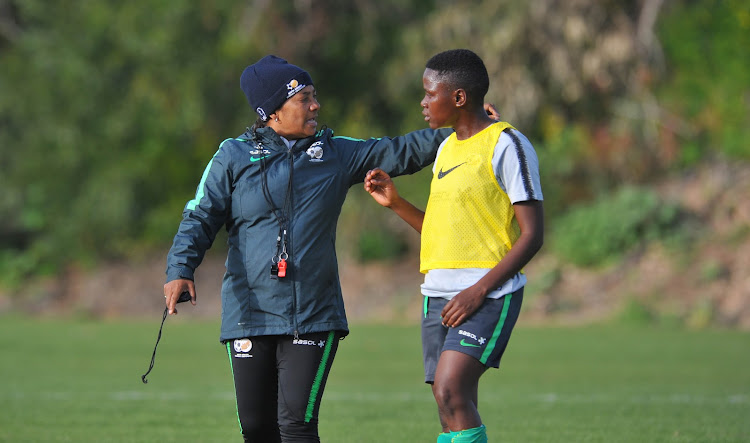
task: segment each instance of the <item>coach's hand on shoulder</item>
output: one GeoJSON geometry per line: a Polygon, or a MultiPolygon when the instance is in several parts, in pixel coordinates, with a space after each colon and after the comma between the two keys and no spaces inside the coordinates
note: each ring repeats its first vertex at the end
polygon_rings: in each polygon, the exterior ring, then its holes
{"type": "Polygon", "coordinates": [[[486,295],[475,285],[462,291],[447,303],[441,313],[443,325],[450,327],[456,327],[460,325],[480,307],[483,303],[486,295]]]}
{"type": "Polygon", "coordinates": [[[502,121],[499,112],[496,108],[494,104],[490,103],[484,103],[484,108],[488,115],[489,116],[493,119],[497,121],[502,121]]]}

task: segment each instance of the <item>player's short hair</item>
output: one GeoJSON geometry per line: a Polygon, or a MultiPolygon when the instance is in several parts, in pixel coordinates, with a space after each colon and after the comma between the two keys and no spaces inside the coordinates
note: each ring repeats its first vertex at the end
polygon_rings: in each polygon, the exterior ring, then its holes
{"type": "Polygon", "coordinates": [[[466,49],[453,49],[438,53],[429,59],[426,64],[426,68],[437,71],[442,81],[448,83],[452,88],[456,89],[460,88],[466,91],[470,101],[483,103],[485,95],[487,94],[489,87],[489,78],[487,70],[482,60],[477,54],[470,50],[466,49]]]}

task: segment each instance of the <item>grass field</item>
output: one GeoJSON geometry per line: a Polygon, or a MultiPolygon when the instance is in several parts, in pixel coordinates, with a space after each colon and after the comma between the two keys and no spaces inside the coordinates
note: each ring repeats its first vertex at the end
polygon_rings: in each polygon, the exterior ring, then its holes
{"type": "MultiPolygon", "coordinates": [[[[486,373],[480,387],[480,411],[493,442],[750,442],[750,334],[730,331],[691,331],[598,326],[581,328],[520,328],[515,332],[501,369],[486,373]]],[[[192,321],[188,314],[168,319],[149,385],[141,384],[140,376],[148,367],[161,316],[156,312],[153,321],[40,320],[7,316],[0,318],[0,442],[223,442],[240,441],[226,352],[217,342],[218,324],[192,321]]],[[[422,379],[418,326],[352,325],[351,335],[341,343],[322,404],[320,432],[323,442],[434,442],[439,431],[433,399],[422,379]]]]}

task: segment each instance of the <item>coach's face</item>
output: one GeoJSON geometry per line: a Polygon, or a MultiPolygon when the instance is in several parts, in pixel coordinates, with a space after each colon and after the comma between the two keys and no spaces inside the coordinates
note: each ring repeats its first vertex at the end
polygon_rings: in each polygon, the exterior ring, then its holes
{"type": "Polygon", "coordinates": [[[444,82],[437,71],[428,68],[424,70],[423,79],[423,87],[425,92],[425,96],[420,103],[423,109],[422,113],[431,128],[435,129],[443,127],[452,127],[456,121],[458,116],[457,109],[456,93],[448,83],[444,82]]]}
{"type": "Polygon", "coordinates": [[[315,134],[318,123],[317,122],[318,113],[321,106],[317,99],[317,95],[313,85],[307,85],[284,103],[279,109],[272,114],[268,124],[276,133],[290,140],[295,140],[311,136],[315,134]]]}

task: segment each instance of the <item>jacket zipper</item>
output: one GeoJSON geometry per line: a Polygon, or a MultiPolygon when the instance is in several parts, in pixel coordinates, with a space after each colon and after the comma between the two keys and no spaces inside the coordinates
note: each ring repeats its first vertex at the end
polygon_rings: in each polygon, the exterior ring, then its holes
{"type": "MultiPolygon", "coordinates": [[[[293,223],[293,212],[292,208],[294,207],[293,176],[294,163],[293,146],[288,149],[289,161],[289,172],[290,176],[289,180],[290,194],[290,204],[288,216],[288,239],[290,256],[293,257],[292,263],[296,262],[296,255],[294,255],[293,246],[293,231],[292,227],[293,223]]],[[[292,293],[292,314],[294,334],[294,338],[295,340],[299,339],[298,327],[296,286],[294,278],[295,270],[295,266],[290,267],[289,275],[292,293]]]]}

